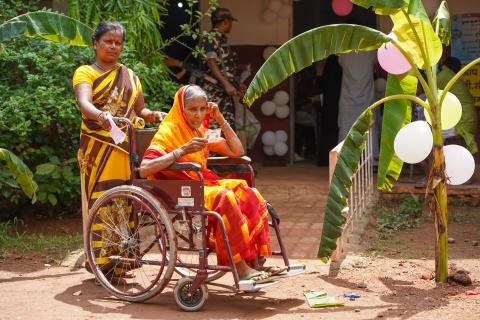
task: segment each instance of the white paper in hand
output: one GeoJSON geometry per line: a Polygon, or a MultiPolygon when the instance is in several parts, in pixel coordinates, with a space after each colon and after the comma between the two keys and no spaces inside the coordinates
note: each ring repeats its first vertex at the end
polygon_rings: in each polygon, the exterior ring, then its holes
{"type": "Polygon", "coordinates": [[[109,112],[107,115],[107,118],[111,126],[110,133],[111,136],[113,140],[117,145],[121,143],[125,140],[126,136],[126,134],[117,126],[113,120],[112,116],[109,112]]]}
{"type": "Polygon", "coordinates": [[[214,142],[220,140],[221,136],[221,129],[219,128],[217,129],[208,129],[206,133],[206,138],[208,141],[209,142],[214,142]]]}

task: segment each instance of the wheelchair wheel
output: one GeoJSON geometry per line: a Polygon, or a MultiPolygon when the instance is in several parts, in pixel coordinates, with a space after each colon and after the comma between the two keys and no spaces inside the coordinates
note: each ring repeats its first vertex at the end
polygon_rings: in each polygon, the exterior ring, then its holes
{"type": "Polygon", "coordinates": [[[205,304],[208,298],[208,290],[205,284],[203,282],[192,294],[190,291],[193,283],[193,279],[186,277],[178,280],[174,288],[174,297],[177,304],[182,310],[190,312],[200,310],[205,304]]]}
{"type": "Polygon", "coordinates": [[[94,204],[91,210],[87,227],[87,258],[94,274],[102,286],[112,294],[120,299],[132,302],[141,302],[153,297],[164,289],[170,280],[174,270],[177,250],[175,233],[167,212],[157,199],[143,189],[133,186],[126,185],[113,188],[104,193],[94,204]],[[160,246],[167,250],[159,250],[160,246]]]}

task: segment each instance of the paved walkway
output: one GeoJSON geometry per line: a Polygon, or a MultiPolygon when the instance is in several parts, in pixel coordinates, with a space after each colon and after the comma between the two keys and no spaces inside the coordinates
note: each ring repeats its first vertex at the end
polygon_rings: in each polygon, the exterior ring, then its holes
{"type": "Polygon", "coordinates": [[[316,166],[312,164],[306,164],[302,163],[284,167],[261,167],[257,168],[256,186],[264,197],[271,202],[282,220],[280,226],[288,255],[292,258],[315,258],[318,250],[323,221],[323,215],[328,189],[328,168],[316,166]]]}

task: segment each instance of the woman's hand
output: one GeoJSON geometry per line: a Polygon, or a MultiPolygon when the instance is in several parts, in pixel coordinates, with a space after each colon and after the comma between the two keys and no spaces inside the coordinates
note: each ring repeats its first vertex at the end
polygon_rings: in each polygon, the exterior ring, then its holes
{"type": "Polygon", "coordinates": [[[188,154],[197,152],[203,150],[207,145],[208,140],[204,138],[195,137],[181,147],[180,148],[181,156],[188,154]]]}
{"type": "Polygon", "coordinates": [[[109,123],[107,116],[108,117],[107,112],[102,112],[98,114],[96,122],[105,130],[108,131],[111,129],[110,121],[109,123]]]}
{"type": "Polygon", "coordinates": [[[155,111],[153,112],[154,116],[154,121],[152,122],[158,122],[158,123],[160,122],[166,117],[167,113],[160,111],[155,111]]]}
{"type": "Polygon", "coordinates": [[[220,124],[224,122],[225,120],[219,109],[218,105],[216,103],[212,102],[207,102],[208,111],[210,115],[216,122],[220,124]]]}

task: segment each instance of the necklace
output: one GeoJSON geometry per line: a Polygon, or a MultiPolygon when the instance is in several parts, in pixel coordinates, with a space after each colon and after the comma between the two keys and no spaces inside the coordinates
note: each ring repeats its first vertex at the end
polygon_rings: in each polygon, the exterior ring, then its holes
{"type": "Polygon", "coordinates": [[[104,72],[110,71],[111,70],[116,67],[116,63],[112,68],[108,69],[107,70],[102,67],[96,62],[93,64],[98,67],[98,68],[104,72]]]}

